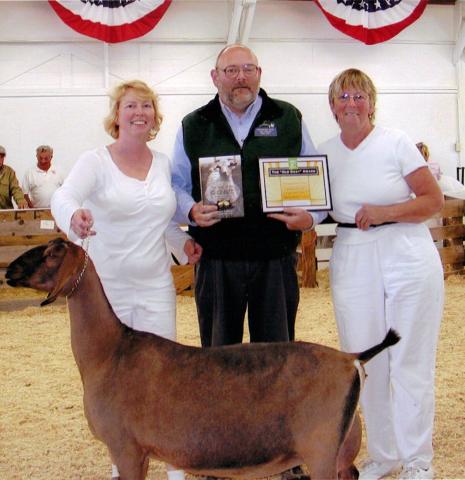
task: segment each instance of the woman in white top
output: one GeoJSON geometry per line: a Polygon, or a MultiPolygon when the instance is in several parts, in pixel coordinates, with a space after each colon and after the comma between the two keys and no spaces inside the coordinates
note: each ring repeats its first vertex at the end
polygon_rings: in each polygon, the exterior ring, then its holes
{"type": "Polygon", "coordinates": [[[379,341],[391,327],[399,332],[402,341],[366,365],[368,375],[361,398],[361,404],[367,431],[368,460],[361,469],[360,478],[380,478],[402,467],[401,478],[433,478],[432,461],[432,439],[434,408],[434,375],[436,346],[443,307],[443,273],[440,259],[428,229],[423,222],[441,209],[444,201],[442,193],[415,145],[403,132],[374,125],[376,90],[370,78],[359,70],[349,69],[336,76],[329,88],[329,103],[342,132],[319,147],[319,151],[328,155],[329,170],[333,204],[332,216],[339,225],[330,263],[331,287],[341,346],[345,351],[361,351],[379,341]]]}
{"type": "MultiPolygon", "coordinates": [[[[52,213],[59,227],[74,241],[92,236],[89,242],[89,254],[93,261],[112,308],[123,323],[137,330],[151,332],[172,340],[176,339],[175,317],[176,297],[170,266],[171,259],[167,244],[178,259],[185,264],[186,256],[191,264],[200,258],[201,248],[171,220],[176,208],[176,198],[171,186],[170,162],[167,156],[148,147],[147,142],[155,138],[162,120],[158,105],[158,96],[143,82],[135,80],[123,83],[115,88],[110,97],[110,112],[104,121],[105,129],[116,140],[112,144],[89,151],[81,155],[63,184],[54,194],[51,203],[52,213]]],[[[184,479],[184,473],[168,467],[168,479],[173,480],[184,479]]],[[[113,478],[120,478],[117,469],[113,465],[113,478]]]]}

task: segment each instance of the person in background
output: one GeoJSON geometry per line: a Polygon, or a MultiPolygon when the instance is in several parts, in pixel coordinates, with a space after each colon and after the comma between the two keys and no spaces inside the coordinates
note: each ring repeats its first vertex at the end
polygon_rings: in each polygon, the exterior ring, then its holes
{"type": "MultiPolygon", "coordinates": [[[[167,242],[181,263],[196,263],[201,253],[200,247],[171,220],[176,208],[176,196],[171,187],[170,161],[167,156],[149,147],[146,143],[156,137],[162,121],[157,94],[145,83],[135,80],[125,82],[115,87],[110,97],[110,111],[104,122],[105,129],[115,140],[112,144],[83,153],[60,188],[54,193],[51,203],[52,213],[59,227],[74,241],[91,236],[88,249],[112,308],[123,323],[134,329],[153,333],[172,340],[176,340],[175,310],[176,295],[171,272],[171,259],[167,247],[167,242]]],[[[168,480],[183,480],[185,473],[168,466],[168,480]]],[[[120,478],[117,468],[112,466],[113,478],[120,478]]]]}
{"type": "Polygon", "coordinates": [[[361,405],[367,432],[367,446],[369,457],[360,470],[360,479],[377,479],[388,475],[402,467],[401,479],[432,479],[435,357],[444,300],[443,271],[440,258],[427,227],[423,222],[442,208],[444,199],[437,183],[415,145],[403,132],[375,125],[376,89],[371,79],[361,70],[349,69],[337,75],[329,87],[329,101],[332,112],[340,128],[340,134],[319,146],[319,151],[328,157],[333,206],[331,216],[339,224],[330,262],[330,283],[341,348],[351,352],[361,351],[382,339],[391,327],[401,335],[401,342],[366,364],[367,378],[361,397],[361,405]]]}
{"type": "Polygon", "coordinates": [[[36,150],[37,165],[27,170],[24,176],[22,186],[29,208],[49,208],[51,198],[56,189],[63,184],[64,177],[55,167],[51,165],[53,154],[53,148],[47,145],[39,145],[36,150]]]}
{"type": "Polygon", "coordinates": [[[423,156],[431,172],[438,182],[440,188],[444,195],[449,197],[461,199],[465,200],[465,186],[452,176],[444,175],[438,163],[430,160],[430,154],[428,146],[422,142],[415,144],[423,156]]]}
{"type": "Polygon", "coordinates": [[[439,164],[436,162],[430,161],[430,152],[428,147],[425,143],[421,142],[420,142],[416,144],[416,145],[418,149],[427,163],[430,170],[432,174],[436,180],[440,179],[442,173],[439,164]]]}
{"type": "Polygon", "coordinates": [[[6,155],[6,151],[4,147],[0,145],[0,209],[14,209],[13,198],[20,210],[28,207],[27,203],[16,176],[15,172],[11,167],[4,164],[6,155]]]}

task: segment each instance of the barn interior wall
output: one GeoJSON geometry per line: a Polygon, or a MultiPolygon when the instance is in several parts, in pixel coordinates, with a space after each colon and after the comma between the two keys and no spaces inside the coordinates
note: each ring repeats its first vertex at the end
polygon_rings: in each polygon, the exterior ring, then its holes
{"type": "MultiPolygon", "coordinates": [[[[55,164],[67,172],[82,151],[112,142],[103,129],[102,122],[108,106],[107,92],[109,87],[123,79],[142,78],[159,91],[164,121],[160,134],[152,144],[155,149],[171,154],[174,138],[183,115],[207,102],[215,92],[209,74],[218,52],[226,43],[234,3],[230,0],[173,0],[172,5],[154,30],[142,38],[121,44],[107,45],[78,34],[64,24],[45,1],[1,1],[0,7],[0,142],[8,151],[7,161],[21,178],[27,168],[35,163],[35,147],[45,142],[55,148],[55,164]]],[[[290,101],[300,108],[316,145],[339,131],[329,111],[326,94],[330,81],[342,69],[353,66],[366,71],[373,79],[378,89],[377,123],[405,130],[414,141],[425,141],[430,147],[432,157],[452,176],[461,159],[457,149],[460,131],[458,111],[459,83],[463,81],[462,62],[458,67],[452,62],[457,26],[454,6],[429,5],[420,19],[393,39],[382,44],[367,46],[344,35],[332,27],[313,2],[286,0],[258,0],[248,44],[257,52],[263,71],[262,86],[273,96],[290,101]]]]}

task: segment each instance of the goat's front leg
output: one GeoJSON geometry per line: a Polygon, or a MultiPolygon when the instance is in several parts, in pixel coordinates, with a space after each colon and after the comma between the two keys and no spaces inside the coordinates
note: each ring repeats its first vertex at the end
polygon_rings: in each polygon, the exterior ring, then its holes
{"type": "Polygon", "coordinates": [[[119,480],[145,480],[148,471],[149,463],[149,459],[147,455],[143,453],[141,449],[137,445],[129,444],[125,444],[120,448],[118,452],[113,451],[109,448],[111,457],[114,464],[116,465],[119,472],[119,480]]]}

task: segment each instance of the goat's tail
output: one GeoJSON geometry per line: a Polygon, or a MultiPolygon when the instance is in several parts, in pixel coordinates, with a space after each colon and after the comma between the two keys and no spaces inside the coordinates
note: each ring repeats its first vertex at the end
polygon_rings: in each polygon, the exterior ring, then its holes
{"type": "Polygon", "coordinates": [[[396,344],[401,338],[397,332],[391,328],[387,333],[383,341],[380,343],[362,352],[357,355],[357,359],[363,364],[371,359],[386,348],[396,344]]]}

